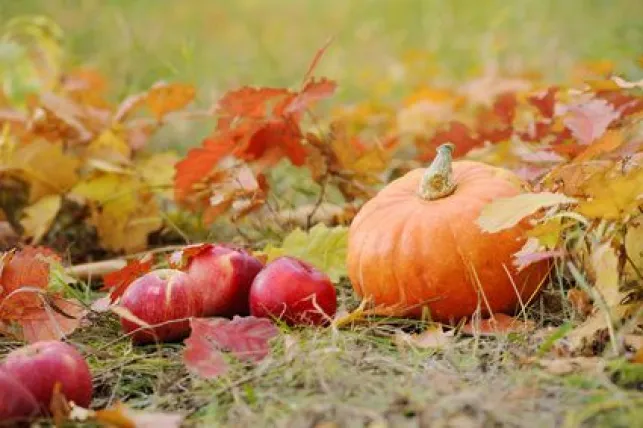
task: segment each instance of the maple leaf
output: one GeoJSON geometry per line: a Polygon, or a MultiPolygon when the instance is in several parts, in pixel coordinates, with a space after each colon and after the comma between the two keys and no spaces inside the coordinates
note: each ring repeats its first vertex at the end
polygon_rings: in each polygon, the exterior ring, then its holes
{"type": "Polygon", "coordinates": [[[266,87],[260,88],[244,87],[237,90],[227,92],[218,102],[218,106],[217,113],[220,117],[218,121],[218,130],[223,131],[228,130],[232,127],[233,123],[236,118],[243,118],[253,120],[260,120],[265,118],[270,112],[270,102],[275,103],[280,99],[294,94],[287,89],[266,87]]]}
{"type": "Polygon", "coordinates": [[[540,193],[524,193],[516,196],[496,199],[485,206],[477,220],[477,224],[486,232],[494,233],[514,226],[526,217],[544,208],[562,204],[575,203],[578,201],[564,195],[548,192],[540,193]]]}
{"type": "Polygon", "coordinates": [[[480,140],[484,141],[497,142],[508,139],[513,132],[513,122],[516,112],[517,102],[515,93],[505,93],[498,96],[495,100],[491,109],[484,110],[477,115],[477,125],[476,129],[480,140]]]}
{"type": "Polygon", "coordinates": [[[314,103],[318,101],[329,97],[333,95],[338,85],[333,81],[323,78],[317,81],[313,78],[308,81],[300,92],[290,100],[280,113],[285,114],[290,114],[299,113],[310,107],[314,103]]]}
{"type": "Polygon", "coordinates": [[[21,221],[21,224],[24,229],[24,236],[30,238],[32,244],[38,244],[44,236],[49,230],[61,207],[62,199],[61,195],[49,195],[44,197],[23,210],[24,217],[21,221]]]}
{"type": "Polygon", "coordinates": [[[145,99],[147,106],[154,115],[156,119],[160,121],[164,116],[171,112],[179,110],[188,105],[194,98],[196,94],[196,90],[192,85],[177,83],[170,84],[161,82],[156,84],[149,90],[145,99]]]}
{"type": "Polygon", "coordinates": [[[483,320],[473,319],[466,323],[460,330],[463,334],[472,335],[488,336],[505,335],[513,333],[525,333],[533,331],[536,326],[534,321],[520,319],[501,313],[496,313],[491,317],[483,320]]]}
{"type": "Polygon", "coordinates": [[[116,271],[107,274],[103,276],[103,286],[102,290],[111,290],[110,295],[110,300],[112,304],[121,296],[132,282],[141,276],[151,271],[153,266],[153,259],[150,254],[149,254],[140,259],[135,259],[128,261],[127,265],[116,271]]]}
{"type": "Polygon", "coordinates": [[[571,130],[574,137],[583,145],[587,145],[600,138],[614,120],[620,117],[620,113],[616,111],[606,101],[599,99],[593,99],[584,103],[574,104],[567,107],[567,116],[564,121],[566,127],[571,130]]]}
{"type": "Polygon", "coordinates": [[[236,357],[244,361],[256,363],[265,358],[270,353],[269,341],[279,333],[278,329],[267,318],[245,317],[236,316],[231,320],[219,318],[215,319],[208,319],[194,318],[190,320],[191,334],[185,341],[186,347],[182,358],[187,368],[200,376],[209,379],[224,374],[227,370],[227,365],[221,353],[224,350],[232,352],[236,357]]]}
{"type": "Polygon", "coordinates": [[[346,266],[346,260],[348,236],[348,228],[344,226],[328,227],[322,223],[316,225],[307,232],[297,229],[291,232],[284,240],[280,247],[269,245],[263,250],[268,257],[268,262],[278,257],[286,255],[298,258],[308,262],[328,275],[332,281],[337,282],[343,277],[347,275],[346,266]]]}

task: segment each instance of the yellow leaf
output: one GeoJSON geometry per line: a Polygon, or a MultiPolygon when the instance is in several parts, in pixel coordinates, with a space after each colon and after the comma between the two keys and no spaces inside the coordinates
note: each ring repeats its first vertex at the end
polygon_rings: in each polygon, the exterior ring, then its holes
{"type": "Polygon", "coordinates": [[[619,291],[619,281],[618,258],[614,250],[609,243],[604,243],[594,248],[591,254],[591,263],[595,278],[595,282],[594,286],[596,290],[601,296],[608,307],[613,307],[619,305],[624,298],[624,294],[619,291]]]}
{"type": "Polygon", "coordinates": [[[545,222],[537,225],[527,232],[527,235],[531,237],[537,238],[540,244],[549,249],[557,248],[556,247],[563,230],[562,222],[562,218],[551,218],[545,222]]]}
{"type": "Polygon", "coordinates": [[[62,145],[50,143],[45,141],[36,141],[19,146],[13,154],[8,167],[19,171],[30,185],[30,201],[34,202],[45,196],[53,194],[61,194],[67,191],[76,184],[79,178],[77,171],[80,165],[79,159],[69,156],[63,152],[62,145]]]}
{"type": "Polygon", "coordinates": [[[173,152],[166,152],[162,153],[157,153],[141,161],[136,165],[136,169],[140,174],[142,178],[148,186],[150,190],[168,199],[173,199],[173,181],[175,172],[174,165],[178,162],[179,158],[177,154],[173,152]]]}
{"type": "Polygon", "coordinates": [[[636,211],[643,202],[640,197],[643,195],[643,168],[637,168],[624,175],[620,173],[613,173],[597,174],[589,178],[586,187],[586,193],[591,197],[586,201],[582,202],[578,205],[577,210],[582,215],[592,218],[601,218],[609,220],[617,220],[624,216],[636,211]]]}
{"type": "Polygon", "coordinates": [[[131,150],[127,142],[111,129],[108,129],[103,132],[87,146],[86,154],[88,158],[99,160],[104,162],[113,163],[117,165],[128,165],[131,154],[131,150]]]}
{"type": "Polygon", "coordinates": [[[166,114],[180,109],[184,107],[194,99],[196,92],[193,86],[179,83],[168,84],[162,83],[154,86],[148,93],[146,99],[146,104],[158,120],[161,120],[166,114]]]}
{"type": "Polygon", "coordinates": [[[23,210],[25,216],[20,223],[24,229],[24,233],[26,237],[32,238],[32,244],[37,244],[49,230],[61,206],[62,198],[60,195],[50,195],[41,199],[23,210]]]}
{"type": "Polygon", "coordinates": [[[102,174],[79,184],[71,192],[77,195],[82,196],[91,201],[92,215],[92,223],[97,229],[101,242],[105,248],[116,251],[134,252],[146,249],[148,234],[161,228],[162,222],[159,212],[159,208],[151,193],[146,190],[146,186],[136,177],[116,174],[102,174]]]}
{"type": "Polygon", "coordinates": [[[492,233],[513,227],[523,219],[539,210],[539,209],[566,203],[575,203],[576,199],[560,194],[545,192],[540,193],[525,193],[512,197],[496,199],[484,207],[477,221],[478,224],[484,231],[492,233]]]}

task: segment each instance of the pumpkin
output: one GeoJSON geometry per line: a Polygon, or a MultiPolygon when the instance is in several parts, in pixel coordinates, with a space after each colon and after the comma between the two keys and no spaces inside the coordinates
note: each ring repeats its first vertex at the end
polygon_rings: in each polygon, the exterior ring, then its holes
{"type": "Polygon", "coordinates": [[[529,226],[526,220],[512,228],[493,234],[482,231],[476,222],[483,207],[493,199],[518,195],[524,189],[521,180],[510,171],[479,162],[452,160],[453,144],[444,144],[437,149],[437,156],[428,169],[414,169],[387,185],[373,198],[365,203],[352,222],[349,231],[347,264],[349,277],[356,293],[387,315],[419,318],[428,312],[432,321],[453,322],[472,315],[478,310],[484,315],[513,311],[533,298],[548,273],[549,266],[546,261],[533,264],[518,272],[512,262],[513,254],[523,247],[526,238],[524,232],[529,226]]]}

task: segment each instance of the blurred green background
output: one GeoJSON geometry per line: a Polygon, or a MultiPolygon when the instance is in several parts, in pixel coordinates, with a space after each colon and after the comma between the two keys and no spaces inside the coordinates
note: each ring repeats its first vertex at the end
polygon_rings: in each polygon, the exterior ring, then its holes
{"type": "Polygon", "coordinates": [[[74,65],[93,65],[109,77],[117,96],[147,87],[159,79],[188,81],[197,85],[201,96],[210,100],[226,90],[239,85],[297,85],[315,51],[331,36],[336,37],[317,72],[340,82],[340,99],[355,101],[375,93],[394,94],[420,79],[439,76],[457,79],[478,71],[492,60],[510,70],[539,70],[549,79],[562,79],[581,61],[610,60],[626,75],[637,78],[636,60],[643,52],[643,0],[266,0],[0,0],[0,20],[4,22],[14,16],[25,14],[41,14],[51,17],[63,27],[68,62],[74,65]],[[408,64],[419,64],[414,76],[408,74],[408,64]]]}

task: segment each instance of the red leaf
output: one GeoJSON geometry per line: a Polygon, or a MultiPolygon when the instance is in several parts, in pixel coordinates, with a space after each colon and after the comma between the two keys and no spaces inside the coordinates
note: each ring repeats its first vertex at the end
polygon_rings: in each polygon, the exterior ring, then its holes
{"type": "Polygon", "coordinates": [[[211,138],[204,140],[203,147],[190,150],[185,158],[178,162],[175,166],[174,189],[177,202],[182,203],[186,201],[194,191],[194,187],[197,183],[201,183],[210,176],[222,159],[231,154],[237,144],[237,137],[229,132],[215,138],[211,138]]]}
{"type": "Polygon", "coordinates": [[[111,303],[114,303],[125,291],[132,282],[144,274],[152,270],[153,260],[150,253],[139,260],[130,260],[127,265],[117,271],[104,275],[103,279],[104,285],[102,290],[111,290],[110,297],[111,303]]]}
{"type": "Polygon", "coordinates": [[[465,334],[470,335],[492,336],[499,335],[504,335],[512,333],[523,333],[531,331],[535,329],[535,323],[530,320],[524,321],[526,320],[519,319],[500,313],[496,313],[490,318],[482,320],[473,319],[463,326],[460,331],[465,334]]]}
{"type": "Polygon", "coordinates": [[[265,118],[270,111],[269,107],[269,102],[276,102],[278,98],[289,96],[293,93],[287,89],[277,88],[258,88],[244,87],[237,90],[227,92],[219,102],[218,114],[221,116],[218,123],[218,130],[223,131],[231,128],[235,118],[239,118],[259,120],[265,118]]]}
{"type": "Polygon", "coordinates": [[[429,141],[423,153],[419,156],[419,160],[426,162],[435,157],[435,149],[441,145],[447,143],[453,143],[455,146],[454,157],[459,157],[463,156],[473,148],[482,144],[480,140],[474,137],[469,127],[461,122],[455,121],[451,121],[447,129],[437,132],[429,141]]]}
{"type": "Polygon", "coordinates": [[[311,79],[299,93],[287,104],[283,110],[283,114],[290,114],[299,113],[305,110],[315,102],[332,96],[337,87],[336,82],[323,78],[318,81],[311,79]]]}
{"type": "Polygon", "coordinates": [[[257,363],[270,353],[269,341],[278,334],[278,330],[269,319],[262,318],[236,316],[231,320],[221,318],[211,319],[198,318],[190,320],[191,328],[191,336],[185,340],[186,347],[183,358],[187,367],[202,377],[210,378],[226,373],[227,367],[220,351],[226,350],[231,352],[238,358],[242,360],[257,363]]]}
{"type": "Polygon", "coordinates": [[[183,269],[188,267],[192,259],[198,255],[212,248],[213,244],[209,243],[200,243],[185,246],[180,250],[178,250],[172,253],[169,258],[169,263],[172,268],[179,269],[183,269]]]}
{"type": "Polygon", "coordinates": [[[556,95],[559,89],[559,88],[554,86],[547,89],[545,93],[541,95],[535,95],[528,98],[528,102],[532,105],[538,109],[543,117],[551,119],[554,115],[555,109],[556,95]]]}
{"type": "Polygon", "coordinates": [[[294,165],[300,166],[304,164],[308,152],[306,148],[302,143],[302,135],[298,125],[293,122],[272,120],[267,122],[252,135],[242,152],[239,152],[239,157],[248,161],[255,161],[259,160],[266,165],[271,165],[275,163],[285,156],[289,158],[294,165]]]}

